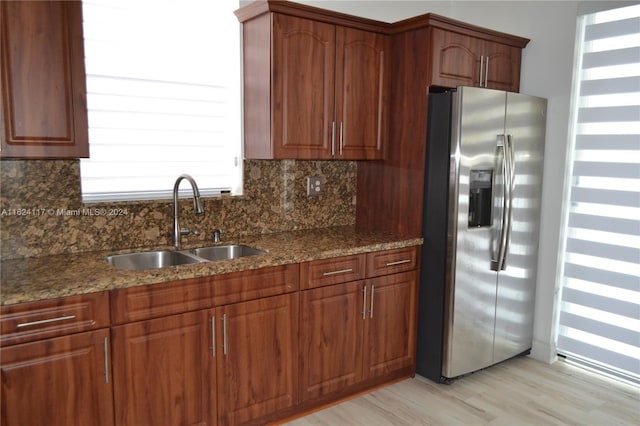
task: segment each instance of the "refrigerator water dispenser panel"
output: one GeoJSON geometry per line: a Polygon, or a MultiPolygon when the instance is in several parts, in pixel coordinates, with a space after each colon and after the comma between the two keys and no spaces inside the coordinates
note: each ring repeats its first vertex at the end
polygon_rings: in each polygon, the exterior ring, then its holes
{"type": "Polygon", "coordinates": [[[492,194],[493,170],[470,170],[469,200],[468,227],[472,228],[492,226],[492,194]]]}

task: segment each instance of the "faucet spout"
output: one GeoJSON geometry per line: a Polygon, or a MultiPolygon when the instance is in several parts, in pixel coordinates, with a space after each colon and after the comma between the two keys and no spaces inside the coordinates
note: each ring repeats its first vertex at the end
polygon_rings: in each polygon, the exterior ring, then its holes
{"type": "Polygon", "coordinates": [[[204,213],[204,209],[199,190],[197,185],[193,177],[187,174],[181,174],[176,180],[173,190],[173,205],[174,209],[173,226],[173,243],[176,248],[179,248],[181,244],[181,236],[186,235],[192,232],[191,230],[181,228],[179,224],[178,191],[179,186],[182,180],[186,179],[191,184],[194,200],[194,210],[195,214],[199,215],[204,213]]]}

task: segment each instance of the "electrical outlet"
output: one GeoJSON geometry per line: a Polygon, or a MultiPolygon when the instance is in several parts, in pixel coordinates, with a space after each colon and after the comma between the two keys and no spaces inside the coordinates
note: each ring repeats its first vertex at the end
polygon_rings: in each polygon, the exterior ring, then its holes
{"type": "Polygon", "coordinates": [[[319,176],[309,176],[311,177],[307,177],[307,195],[312,196],[316,196],[321,194],[322,190],[322,178],[319,176]]]}

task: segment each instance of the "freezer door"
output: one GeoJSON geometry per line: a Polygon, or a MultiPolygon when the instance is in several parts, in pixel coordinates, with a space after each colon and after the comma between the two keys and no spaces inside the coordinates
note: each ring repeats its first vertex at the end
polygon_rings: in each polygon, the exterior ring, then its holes
{"type": "Polygon", "coordinates": [[[447,275],[445,291],[445,308],[442,376],[451,378],[489,366],[493,361],[494,330],[497,274],[491,267],[491,260],[494,256],[496,241],[499,233],[492,220],[486,221],[487,214],[500,214],[489,200],[489,209],[494,212],[487,211],[486,202],[491,193],[501,193],[501,180],[500,161],[496,161],[496,155],[501,153],[497,146],[498,136],[504,134],[505,92],[468,87],[460,87],[453,98],[452,136],[451,141],[449,209],[447,275]],[[487,189],[487,177],[492,183],[492,188],[487,189]],[[470,200],[477,212],[470,212],[470,200]]]}
{"type": "Polygon", "coordinates": [[[531,348],[533,329],[533,314],[535,293],[543,161],[546,114],[546,99],[513,93],[507,93],[505,136],[513,151],[515,178],[512,200],[510,241],[505,261],[505,268],[498,273],[494,355],[493,363],[499,362],[519,354],[531,348]]]}

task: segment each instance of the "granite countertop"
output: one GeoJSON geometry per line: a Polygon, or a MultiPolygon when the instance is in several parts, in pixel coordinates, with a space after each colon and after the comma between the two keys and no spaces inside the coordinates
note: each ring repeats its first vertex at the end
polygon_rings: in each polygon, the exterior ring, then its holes
{"type": "MultiPolygon", "coordinates": [[[[102,291],[213,275],[307,261],[419,245],[423,244],[421,238],[407,237],[381,232],[357,230],[353,227],[347,226],[296,231],[248,236],[223,241],[218,244],[244,244],[268,251],[264,254],[235,259],[183,265],[151,270],[137,271],[120,270],[106,263],[103,258],[109,254],[172,248],[167,246],[139,248],[132,250],[89,252],[42,257],[2,260],[0,276],[0,305],[5,305],[102,291]]],[[[197,247],[184,245],[183,249],[197,247]]]]}

